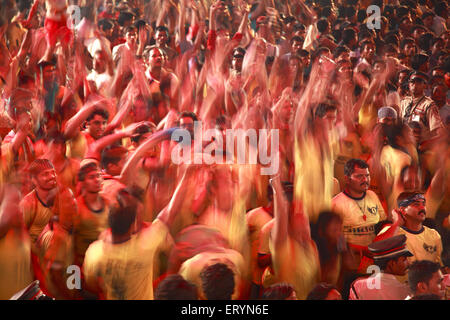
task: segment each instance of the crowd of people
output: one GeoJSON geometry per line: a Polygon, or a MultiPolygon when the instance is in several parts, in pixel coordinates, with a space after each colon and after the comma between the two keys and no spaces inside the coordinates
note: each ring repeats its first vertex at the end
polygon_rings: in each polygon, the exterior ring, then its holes
{"type": "Polygon", "coordinates": [[[0,299],[9,299],[37,280],[42,294],[53,299],[197,300],[256,299],[279,300],[363,300],[450,299],[450,147],[450,24],[448,2],[440,0],[65,0],[0,0],[0,299]],[[244,149],[247,161],[253,152],[261,152],[261,144],[274,155],[278,171],[265,174],[268,162],[238,161],[234,151],[244,149]],[[257,132],[258,145],[251,138],[224,143],[230,132],[257,132]],[[173,138],[174,132],[187,132],[193,145],[173,138]],[[180,151],[185,156],[203,161],[174,161],[174,154],[180,151]],[[232,161],[207,161],[207,153],[216,159],[232,161]],[[197,135],[198,130],[216,133],[197,135]]]}

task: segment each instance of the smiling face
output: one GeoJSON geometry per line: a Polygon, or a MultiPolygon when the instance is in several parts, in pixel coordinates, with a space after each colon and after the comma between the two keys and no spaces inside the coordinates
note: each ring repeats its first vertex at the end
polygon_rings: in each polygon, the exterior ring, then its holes
{"type": "Polygon", "coordinates": [[[100,115],[96,114],[91,120],[87,122],[86,128],[87,128],[89,133],[94,139],[98,139],[103,136],[104,133],[106,128],[107,123],[107,119],[104,118],[100,115]]]}
{"type": "Polygon", "coordinates": [[[53,169],[47,169],[43,170],[37,174],[34,178],[32,178],[33,182],[37,187],[46,191],[48,191],[52,190],[57,186],[56,173],[55,169],[51,168],[53,169]]]}

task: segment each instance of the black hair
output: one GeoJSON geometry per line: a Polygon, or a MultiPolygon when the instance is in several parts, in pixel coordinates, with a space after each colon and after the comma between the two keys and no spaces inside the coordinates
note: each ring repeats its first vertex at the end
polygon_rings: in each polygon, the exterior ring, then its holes
{"type": "Polygon", "coordinates": [[[369,168],[368,164],[363,160],[354,158],[347,161],[344,167],[344,175],[348,177],[350,177],[354,172],[356,167],[364,169],[369,168]]]}
{"type": "Polygon", "coordinates": [[[124,188],[119,191],[117,195],[117,200],[114,204],[110,210],[108,217],[108,221],[111,231],[113,235],[122,235],[126,234],[132,225],[135,221],[137,212],[137,199],[128,188],[124,188]]]}
{"type": "Polygon", "coordinates": [[[413,262],[409,267],[408,274],[408,280],[411,291],[415,293],[417,289],[417,285],[421,282],[428,283],[432,277],[434,273],[439,271],[441,266],[437,263],[427,260],[421,260],[413,262]]]}
{"type": "Polygon", "coordinates": [[[316,244],[319,253],[319,257],[321,265],[324,265],[329,262],[329,260],[335,257],[338,252],[338,247],[333,248],[331,252],[330,251],[328,243],[328,239],[324,236],[329,225],[334,221],[342,223],[342,218],[336,213],[332,211],[322,211],[319,215],[316,223],[312,225],[311,232],[312,237],[316,244]]]}
{"type": "Polygon", "coordinates": [[[88,173],[94,170],[98,170],[98,165],[94,162],[89,162],[81,167],[79,170],[77,175],[78,181],[84,181],[88,173]]]}
{"type": "Polygon", "coordinates": [[[301,42],[303,43],[304,42],[304,38],[300,36],[293,36],[290,41],[290,42],[292,45],[294,41],[301,42]]]}
{"type": "Polygon", "coordinates": [[[207,300],[231,300],[232,295],[234,291],[235,287],[234,273],[226,264],[222,263],[217,263],[204,268],[201,272],[200,275],[202,286],[203,291],[207,300]]]}
{"type": "Polygon", "coordinates": [[[318,118],[323,118],[326,114],[328,112],[337,110],[337,106],[331,103],[319,103],[315,110],[315,117],[318,118]]]}
{"type": "Polygon", "coordinates": [[[102,19],[98,21],[98,27],[103,30],[108,30],[114,27],[114,24],[110,21],[112,20],[106,19],[102,19]]]}
{"type": "Polygon", "coordinates": [[[102,117],[106,120],[108,120],[109,116],[109,114],[106,110],[98,108],[99,109],[96,109],[90,114],[86,120],[88,122],[93,119],[96,115],[100,115],[102,117]]]}
{"type": "Polygon", "coordinates": [[[192,283],[184,279],[181,275],[177,274],[171,274],[161,281],[158,285],[155,291],[155,300],[198,300],[197,287],[192,283]]]}
{"type": "Polygon", "coordinates": [[[317,22],[317,28],[320,33],[322,33],[326,31],[329,27],[329,23],[327,19],[323,18],[317,22]]]}
{"type": "Polygon", "coordinates": [[[189,111],[183,111],[180,115],[178,119],[179,122],[182,118],[188,117],[191,118],[194,122],[199,120],[198,119],[197,115],[193,112],[189,111]]]}
{"type": "Polygon", "coordinates": [[[342,41],[344,45],[349,45],[350,41],[354,39],[356,35],[356,31],[352,28],[347,28],[342,31],[342,41]]]}
{"type": "Polygon", "coordinates": [[[400,43],[400,47],[403,51],[404,47],[408,44],[412,44],[411,43],[415,45],[415,40],[413,38],[407,37],[408,38],[404,38],[400,43]]]}
{"type": "Polygon", "coordinates": [[[328,295],[330,291],[334,290],[338,291],[337,289],[334,285],[326,283],[319,283],[310,291],[306,299],[307,300],[325,300],[328,295]]]}
{"type": "Polygon", "coordinates": [[[132,20],[133,18],[133,14],[130,12],[125,11],[121,11],[117,19],[118,23],[120,26],[124,26],[126,22],[132,20]]]}
{"type": "Polygon", "coordinates": [[[411,66],[413,70],[419,70],[420,67],[424,64],[428,62],[428,56],[423,54],[415,54],[411,59],[411,66]]]}
{"type": "Polygon", "coordinates": [[[335,59],[341,55],[341,54],[345,52],[350,53],[350,49],[346,46],[345,45],[341,45],[341,46],[336,47],[334,51],[333,52],[333,56],[335,59]]]}
{"type": "Polygon", "coordinates": [[[109,146],[103,150],[101,157],[101,163],[102,167],[106,169],[109,164],[116,164],[126,155],[128,151],[125,147],[119,146],[109,146]]]}
{"type": "Polygon", "coordinates": [[[357,20],[359,23],[363,23],[364,21],[367,17],[367,13],[365,9],[362,9],[358,10],[357,16],[357,20]]]}
{"type": "Polygon", "coordinates": [[[277,283],[270,286],[266,289],[263,292],[261,298],[263,300],[284,300],[291,296],[294,291],[294,287],[291,284],[287,283],[277,283]]]}
{"type": "Polygon", "coordinates": [[[432,33],[428,32],[426,32],[419,37],[418,42],[418,47],[422,50],[426,52],[427,52],[430,50],[434,37],[432,33]]]}

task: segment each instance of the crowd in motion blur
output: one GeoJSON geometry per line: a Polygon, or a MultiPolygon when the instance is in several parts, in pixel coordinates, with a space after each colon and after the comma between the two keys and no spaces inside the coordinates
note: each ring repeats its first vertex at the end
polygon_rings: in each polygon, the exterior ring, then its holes
{"type": "Polygon", "coordinates": [[[211,300],[241,299],[356,300],[450,299],[450,138],[450,21],[447,1],[425,0],[0,0],[0,299],[9,299],[38,279],[41,293],[55,299],[148,299],[211,300]],[[236,150],[245,150],[244,160],[263,147],[273,156],[272,161],[237,161],[236,150]],[[258,143],[249,138],[224,143],[229,132],[254,132],[258,143]],[[175,130],[189,133],[192,143],[171,138],[175,130]],[[180,149],[189,161],[173,161],[180,149]],[[269,165],[277,171],[264,174],[269,165]]]}

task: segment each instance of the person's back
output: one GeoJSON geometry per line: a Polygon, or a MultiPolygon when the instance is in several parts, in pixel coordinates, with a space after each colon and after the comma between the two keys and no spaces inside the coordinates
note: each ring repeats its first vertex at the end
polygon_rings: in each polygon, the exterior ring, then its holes
{"type": "Polygon", "coordinates": [[[108,219],[111,230],[111,237],[105,237],[92,243],[86,251],[83,268],[87,284],[90,290],[98,293],[108,300],[144,300],[153,299],[153,264],[156,251],[160,243],[166,241],[168,230],[165,224],[157,218],[151,227],[143,229],[138,234],[133,234],[137,206],[135,199],[125,193],[120,192],[118,204],[111,209],[108,219]]]}

